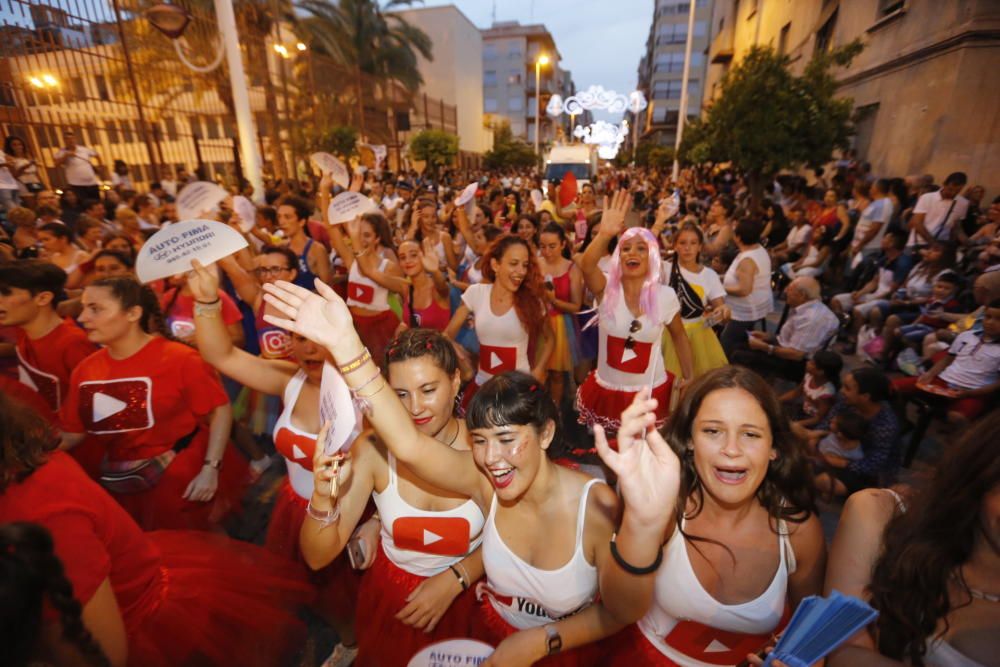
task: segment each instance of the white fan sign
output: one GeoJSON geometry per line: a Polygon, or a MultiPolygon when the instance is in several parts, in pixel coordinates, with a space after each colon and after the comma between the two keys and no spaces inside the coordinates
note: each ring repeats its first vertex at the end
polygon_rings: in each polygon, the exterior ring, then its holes
{"type": "Polygon", "coordinates": [[[475,182],[470,184],[457,196],[454,203],[458,206],[464,206],[467,217],[471,220],[473,216],[473,211],[475,204],[475,196],[478,189],[478,183],[475,182]]]}
{"type": "Polygon", "coordinates": [[[349,187],[350,181],[350,174],[347,168],[342,161],[329,153],[325,152],[318,152],[311,155],[310,158],[313,163],[321,172],[330,174],[335,183],[345,188],[349,187]]]}
{"type": "Polygon", "coordinates": [[[256,208],[252,201],[241,195],[233,197],[233,209],[240,218],[240,229],[245,233],[249,232],[255,225],[256,213],[256,208]]]}
{"type": "Polygon", "coordinates": [[[536,212],[540,211],[542,206],[544,202],[544,198],[541,190],[537,189],[532,189],[530,193],[531,200],[535,208],[536,212]]]}
{"type": "Polygon", "coordinates": [[[493,647],[483,642],[469,639],[452,639],[430,645],[420,650],[409,662],[407,667],[472,667],[482,664],[494,651],[493,647]]]}
{"type": "Polygon", "coordinates": [[[324,363],[320,391],[320,423],[325,425],[328,421],[331,425],[322,444],[325,455],[329,455],[348,450],[360,431],[361,415],[352,399],[350,390],[340,373],[330,363],[324,363]]]}
{"type": "Polygon", "coordinates": [[[181,220],[188,220],[202,217],[216,210],[218,206],[229,194],[217,184],[207,181],[197,181],[184,186],[179,193],[176,201],[178,214],[181,220]]]}
{"type": "Polygon", "coordinates": [[[377,207],[373,201],[361,193],[353,192],[344,192],[333,198],[328,207],[328,223],[333,224],[338,224],[350,221],[363,214],[376,211],[377,207]]]}
{"type": "Polygon", "coordinates": [[[170,277],[192,270],[191,260],[196,259],[206,265],[230,255],[247,246],[247,241],[241,234],[227,225],[216,221],[196,219],[178,222],[161,229],[148,239],[139,250],[135,267],[137,277],[143,283],[170,277]]]}

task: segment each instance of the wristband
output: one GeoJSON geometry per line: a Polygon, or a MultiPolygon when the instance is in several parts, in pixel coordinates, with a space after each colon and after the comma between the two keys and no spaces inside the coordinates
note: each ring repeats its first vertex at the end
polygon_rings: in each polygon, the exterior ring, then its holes
{"type": "Polygon", "coordinates": [[[222,464],[222,459],[217,460],[205,459],[203,462],[203,466],[212,468],[216,470],[221,470],[222,464]]]}
{"type": "Polygon", "coordinates": [[[449,569],[451,570],[458,580],[463,590],[468,590],[469,584],[462,575],[453,565],[449,565],[449,569]]]}
{"type": "Polygon", "coordinates": [[[370,352],[366,347],[359,356],[344,364],[338,367],[338,370],[343,376],[358,369],[368,361],[372,359],[370,352]]]}
{"type": "Polygon", "coordinates": [[[658,550],[656,558],[651,565],[643,567],[638,567],[626,562],[619,552],[616,543],[616,533],[613,533],[610,543],[610,551],[615,561],[623,570],[632,575],[641,576],[655,573],[658,569],[662,562],[663,556],[663,552],[662,548],[658,550]]]}
{"type": "Polygon", "coordinates": [[[217,297],[217,298],[211,301],[207,301],[195,300],[197,304],[205,306],[210,306],[221,303],[221,297],[217,297]]]}
{"type": "Polygon", "coordinates": [[[196,316],[217,317],[221,310],[221,299],[217,298],[215,301],[206,303],[199,301],[195,301],[193,305],[194,315],[196,316]]]}
{"type": "Polygon", "coordinates": [[[338,520],[340,516],[340,512],[339,503],[335,505],[333,510],[327,511],[323,511],[315,509],[310,500],[307,506],[307,516],[312,519],[322,524],[324,528],[332,524],[338,520]]]}

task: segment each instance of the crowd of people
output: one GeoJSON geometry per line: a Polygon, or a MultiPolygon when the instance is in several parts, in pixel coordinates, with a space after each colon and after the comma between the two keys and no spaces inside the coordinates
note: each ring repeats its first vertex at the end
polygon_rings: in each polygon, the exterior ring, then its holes
{"type": "Polygon", "coordinates": [[[176,197],[190,179],[178,173],[137,193],[125,170],[108,190],[99,188],[91,152],[68,135],[60,157],[69,185],[61,194],[33,185],[23,142],[9,137],[0,169],[0,389],[0,632],[6,665],[306,665],[319,628],[338,640],[320,656],[323,666],[404,667],[420,649],[446,639],[472,638],[496,647],[484,665],[759,665],[801,599],[837,590],[867,600],[879,618],[829,657],[829,664],[990,665],[998,655],[1000,547],[1000,196],[989,205],[964,174],[875,179],[867,165],[846,159],[799,174],[780,175],[760,193],[725,165],[682,170],[678,180],[652,169],[603,167],[574,194],[532,170],[399,172],[358,169],[346,189],[325,174],[307,183],[268,180],[253,221],[241,220],[230,197],[211,214],[246,238],[246,249],[150,285],[134,277],[136,257],[147,238],[178,220],[176,197]],[[328,452],[319,401],[325,368],[340,373],[364,418],[348,450],[328,452]],[[913,411],[935,416],[945,444],[932,473],[901,476],[913,411]],[[229,536],[259,479],[273,479],[266,535],[259,546],[229,536]],[[329,201],[344,189],[369,197],[371,212],[337,225],[328,218],[329,201]],[[829,545],[820,512],[841,516],[829,545]],[[467,205],[455,201],[472,182],[477,194],[467,205]]]}

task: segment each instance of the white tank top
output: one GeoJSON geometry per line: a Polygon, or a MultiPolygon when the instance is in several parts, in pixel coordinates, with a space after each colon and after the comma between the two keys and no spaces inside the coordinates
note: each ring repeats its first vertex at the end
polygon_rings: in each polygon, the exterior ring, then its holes
{"type": "Polygon", "coordinates": [[[310,499],[314,488],[312,464],[316,443],[317,434],[304,431],[292,425],[292,414],[306,377],[304,370],[299,370],[287,383],[283,396],[283,409],[274,426],[273,438],[276,449],[285,458],[290,485],[299,496],[305,499],[310,499]]]}
{"type": "Polygon", "coordinates": [[[795,571],[795,560],[784,521],[779,521],[779,563],[777,571],[768,588],[757,598],[744,603],[728,605],[718,602],[702,587],[690,562],[684,536],[677,529],[666,546],[663,561],[656,575],[653,605],[638,625],[647,640],[664,655],[681,667],[713,667],[736,664],[761,648],[765,639],[786,619],[786,597],[788,576],[795,571]]]}
{"type": "Polygon", "coordinates": [[[739,282],[736,276],[737,268],[744,259],[748,258],[756,264],[758,270],[754,278],[751,294],[739,297],[727,294],[726,301],[732,312],[732,319],[736,321],[756,321],[763,318],[770,313],[773,305],[772,301],[771,276],[772,270],[770,258],[766,249],[758,245],[756,248],[740,252],[733,261],[726,272],[723,283],[726,288],[732,288],[738,286],[739,282]]]}
{"type": "MultiPolygon", "coordinates": [[[[351,266],[349,273],[347,292],[347,305],[361,307],[371,311],[382,312],[389,310],[388,295],[388,290],[362,274],[358,267],[358,262],[354,261],[351,266]]],[[[383,258],[379,265],[378,270],[383,272],[389,259],[383,258]]]]}
{"type": "Polygon", "coordinates": [[[463,302],[474,315],[475,329],[480,345],[479,360],[479,368],[475,380],[480,387],[495,375],[514,370],[530,372],[528,357],[529,335],[521,323],[513,306],[501,316],[494,315],[490,302],[493,284],[482,284],[471,285],[462,296],[463,302]]]}
{"type": "Polygon", "coordinates": [[[460,561],[481,544],[484,518],[480,509],[471,499],[454,509],[442,511],[430,511],[413,507],[402,498],[399,492],[395,457],[389,452],[389,481],[383,493],[373,492],[372,497],[377,507],[381,522],[381,543],[386,556],[398,567],[416,576],[431,577],[460,561]]]}
{"type": "Polygon", "coordinates": [[[485,594],[500,616],[516,629],[524,629],[541,626],[561,619],[581,611],[592,603],[598,591],[597,568],[587,562],[583,549],[583,536],[589,491],[592,485],[601,480],[593,479],[587,482],[580,497],[573,556],[566,564],[556,570],[542,570],[529,565],[506,546],[495,525],[497,500],[494,494],[483,535],[483,559],[487,582],[477,587],[477,596],[485,594]]]}
{"type": "Polygon", "coordinates": [[[664,322],[658,325],[644,313],[637,318],[630,312],[623,296],[617,300],[612,318],[602,317],[599,322],[599,346],[596,379],[602,387],[617,391],[634,391],[646,385],[658,386],[667,379],[661,348],[661,343],[665,326],[681,309],[675,292],[670,286],[657,285],[658,315],[664,322]]]}

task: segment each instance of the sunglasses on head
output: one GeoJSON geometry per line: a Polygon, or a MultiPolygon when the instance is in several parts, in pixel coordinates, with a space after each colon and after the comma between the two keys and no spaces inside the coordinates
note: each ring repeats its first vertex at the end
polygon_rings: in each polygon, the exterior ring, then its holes
{"type": "Polygon", "coordinates": [[[629,329],[629,335],[625,341],[624,345],[625,349],[630,350],[634,348],[636,342],[634,336],[642,327],[641,322],[637,319],[633,319],[630,324],[629,329]]]}

